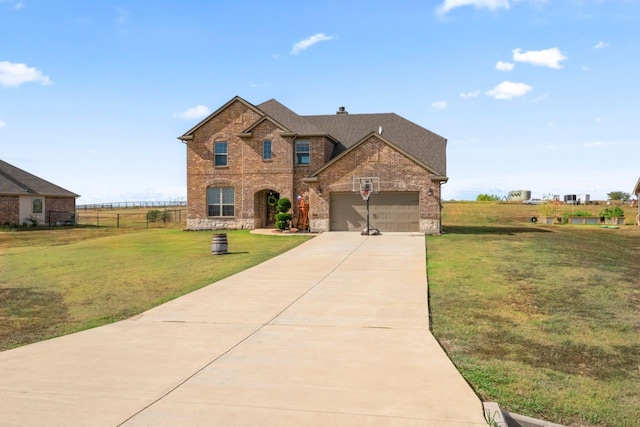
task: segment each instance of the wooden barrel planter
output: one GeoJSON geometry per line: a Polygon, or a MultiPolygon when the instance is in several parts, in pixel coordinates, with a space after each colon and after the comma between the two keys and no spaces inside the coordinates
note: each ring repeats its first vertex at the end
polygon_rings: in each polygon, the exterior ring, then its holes
{"type": "Polygon", "coordinates": [[[228,250],[228,243],[226,234],[214,234],[212,238],[211,252],[215,255],[226,254],[228,250]]]}

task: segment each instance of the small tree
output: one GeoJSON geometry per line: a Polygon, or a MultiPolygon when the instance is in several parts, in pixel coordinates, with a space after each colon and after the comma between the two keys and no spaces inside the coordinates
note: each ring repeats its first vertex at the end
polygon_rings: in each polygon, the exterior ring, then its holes
{"type": "Polygon", "coordinates": [[[631,194],[621,191],[614,191],[607,194],[607,195],[610,200],[620,200],[625,202],[629,200],[631,196],[629,195],[631,194]]]}
{"type": "Polygon", "coordinates": [[[276,227],[281,230],[289,229],[289,224],[293,216],[288,212],[291,208],[292,205],[290,199],[286,198],[280,198],[277,203],[276,207],[278,212],[275,216],[276,222],[276,227]]]}

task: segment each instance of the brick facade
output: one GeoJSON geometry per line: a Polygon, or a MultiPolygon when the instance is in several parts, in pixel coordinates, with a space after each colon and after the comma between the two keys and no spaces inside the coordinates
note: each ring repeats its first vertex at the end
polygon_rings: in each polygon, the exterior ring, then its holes
{"type": "Polygon", "coordinates": [[[298,207],[296,196],[301,196],[309,201],[309,218],[312,231],[329,231],[330,194],[334,191],[351,191],[353,176],[380,176],[381,191],[406,191],[419,192],[420,231],[431,234],[440,233],[440,181],[432,180],[433,172],[382,137],[373,133],[366,139],[332,160],[331,159],[336,142],[328,135],[300,135],[285,128],[241,99],[234,99],[182,137],[187,146],[187,229],[235,229],[264,227],[272,225],[266,198],[271,194],[291,199],[295,225],[298,207]],[[232,187],[235,195],[233,216],[208,216],[207,189],[211,187],[232,187]],[[304,140],[310,142],[310,165],[296,165],[295,140],[304,140]],[[227,166],[214,167],[214,145],[216,141],[227,141],[227,166]],[[264,140],[271,140],[272,158],[263,161],[262,150],[264,140]]]}
{"type": "Polygon", "coordinates": [[[63,197],[45,197],[45,220],[48,225],[66,225],[75,224],[75,198],[63,197]]]}
{"type": "Polygon", "coordinates": [[[19,224],[19,196],[6,196],[0,195],[0,224],[8,223],[11,224],[19,224]]]}

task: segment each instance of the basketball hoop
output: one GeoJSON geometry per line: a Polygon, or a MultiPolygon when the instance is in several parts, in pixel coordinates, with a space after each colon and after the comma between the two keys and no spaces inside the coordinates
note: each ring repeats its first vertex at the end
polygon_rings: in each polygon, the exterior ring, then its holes
{"type": "Polygon", "coordinates": [[[373,187],[373,181],[369,178],[365,178],[360,180],[359,185],[359,192],[363,199],[363,200],[368,201],[369,198],[371,194],[373,187]]]}
{"type": "Polygon", "coordinates": [[[370,221],[369,200],[371,194],[380,194],[380,177],[355,177],[353,180],[353,193],[359,193],[364,201],[366,201],[366,228],[362,233],[363,235],[380,234],[378,230],[370,226],[370,221]]]}

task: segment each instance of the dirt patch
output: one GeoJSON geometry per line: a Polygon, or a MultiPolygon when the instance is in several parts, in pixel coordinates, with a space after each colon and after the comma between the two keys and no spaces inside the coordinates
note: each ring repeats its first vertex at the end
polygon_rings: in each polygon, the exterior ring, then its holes
{"type": "Polygon", "coordinates": [[[0,288],[0,351],[49,338],[54,334],[58,325],[69,318],[68,310],[61,295],[54,292],[48,292],[36,291],[31,288],[0,288]]]}

